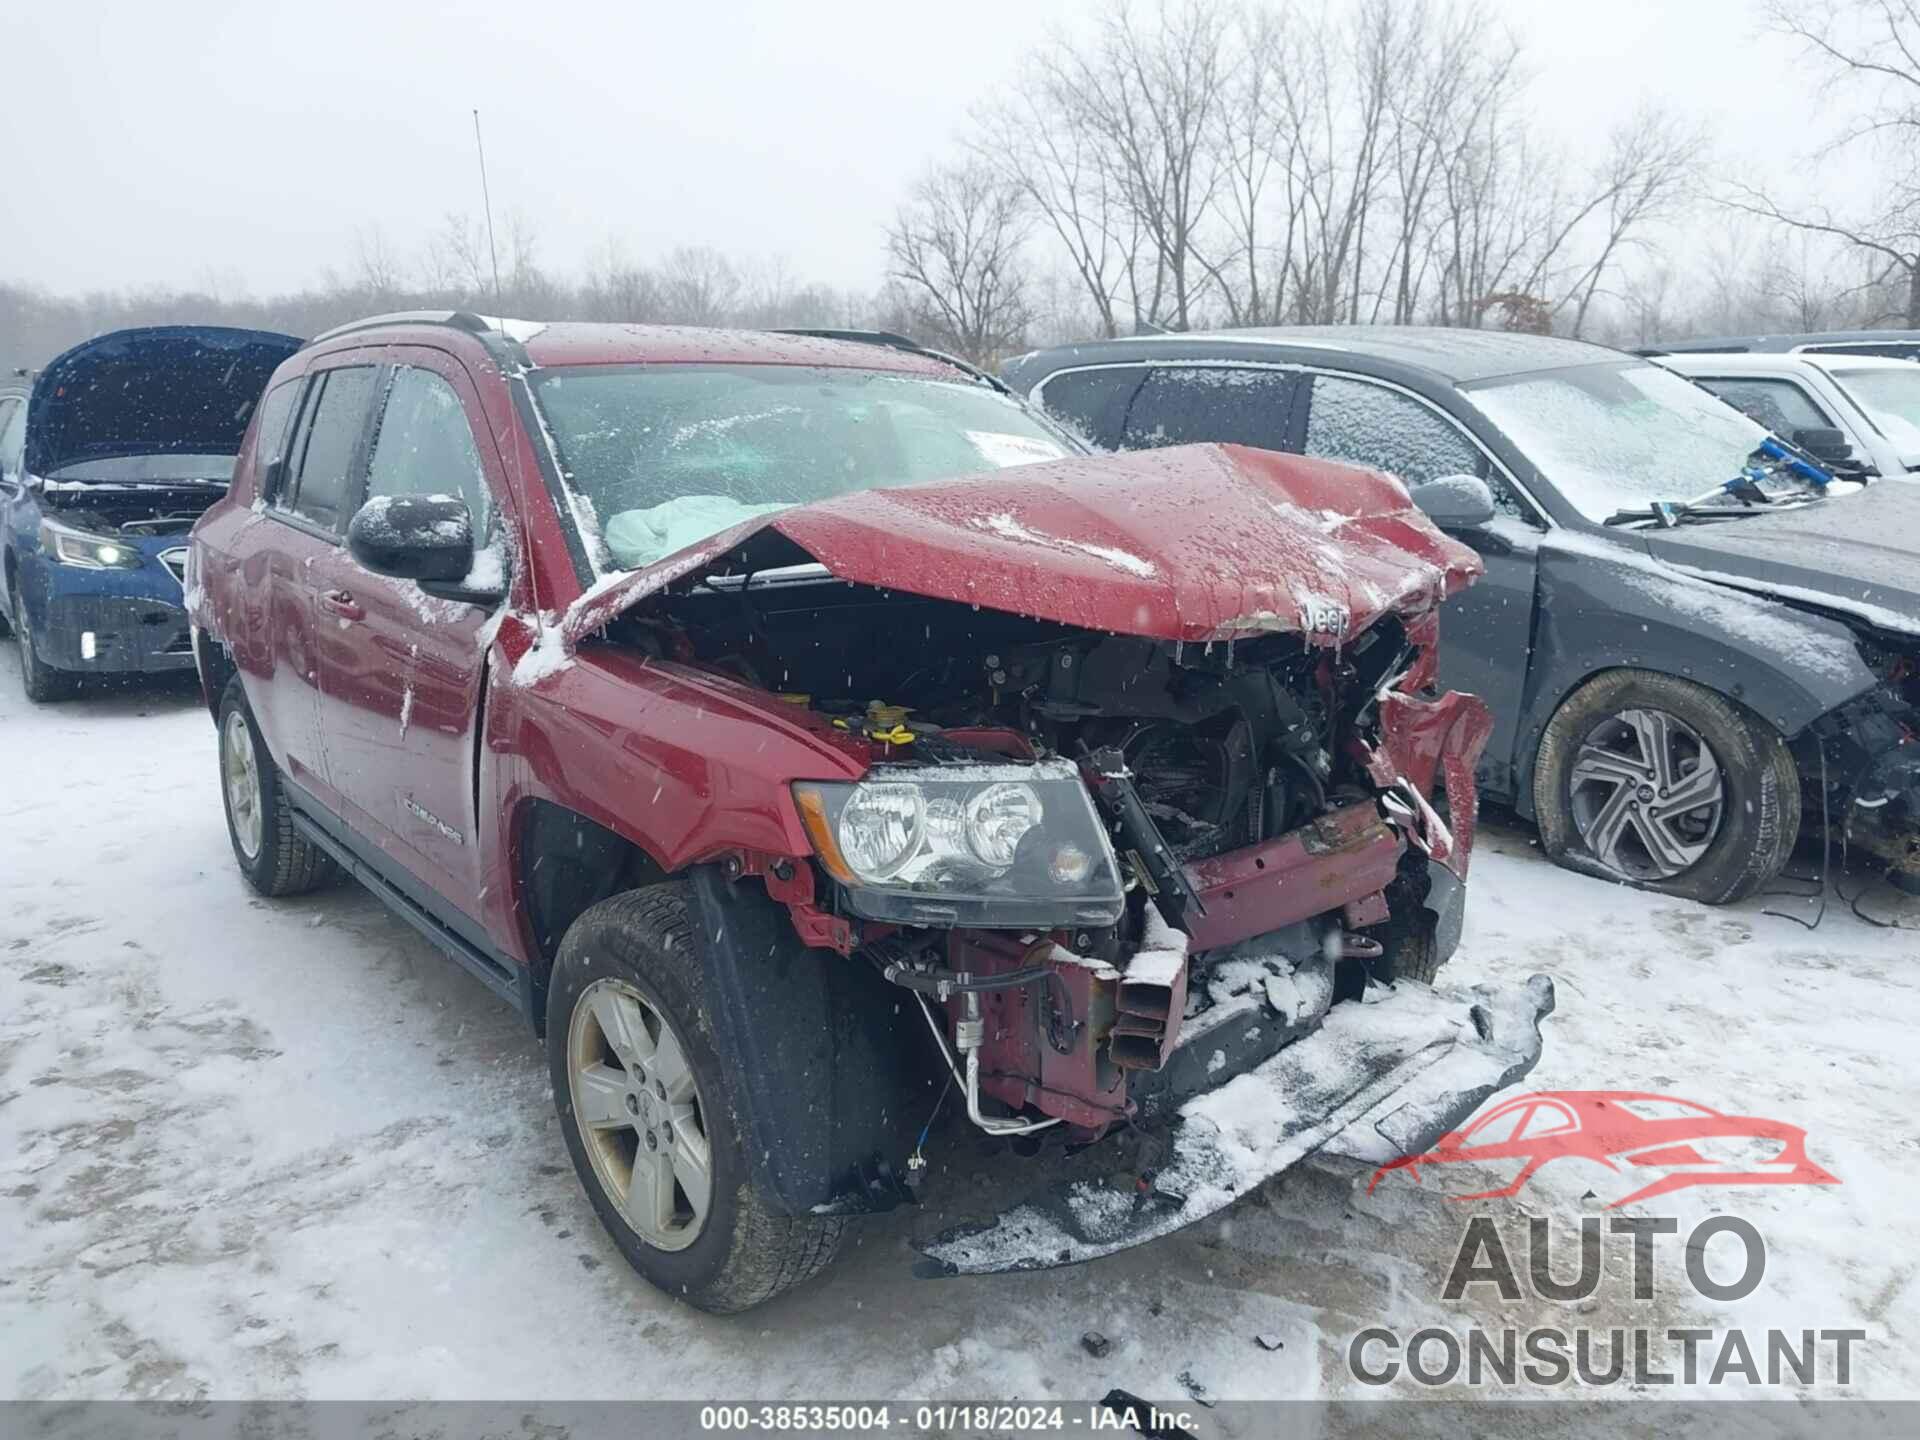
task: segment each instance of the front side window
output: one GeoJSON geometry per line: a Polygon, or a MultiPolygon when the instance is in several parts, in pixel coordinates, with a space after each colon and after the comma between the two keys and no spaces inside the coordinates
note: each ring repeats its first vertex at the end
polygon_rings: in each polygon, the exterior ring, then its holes
{"type": "Polygon", "coordinates": [[[369,497],[453,495],[467,502],[475,537],[484,535],[489,512],[485,474],[465,408],[457,392],[442,376],[421,368],[403,366],[394,373],[369,461],[367,492],[369,497]]]}
{"type": "Polygon", "coordinates": [[[289,425],[302,387],[302,380],[296,379],[284,382],[270,390],[262,401],[258,413],[254,442],[255,472],[264,491],[278,473],[274,467],[281,465],[286,457],[289,425]]]}
{"type": "Polygon", "coordinates": [[[1700,383],[1748,416],[1783,437],[1790,439],[1796,429],[1830,427],[1832,423],[1800,386],[1788,380],[1752,377],[1702,378],[1700,383]]]}
{"type": "Polygon", "coordinates": [[[1275,450],[1284,449],[1295,378],[1293,373],[1279,370],[1220,366],[1159,366],[1152,369],[1128,406],[1123,442],[1129,450],[1205,442],[1233,443],[1275,450]]]}
{"type": "Polygon", "coordinates": [[[375,371],[371,366],[329,370],[317,378],[317,393],[308,399],[309,422],[303,423],[297,477],[292,482],[290,509],[316,524],[335,532],[343,528],[353,482],[352,468],[365,422],[375,371]]]}
{"type": "Polygon", "coordinates": [[[1903,460],[1910,466],[1920,466],[1920,363],[1906,367],[1835,369],[1830,372],[1836,383],[1859,405],[1882,435],[1900,452],[1903,460]]]}
{"type": "Polygon", "coordinates": [[[1465,386],[1464,393],[1566,499],[1588,519],[1600,523],[1618,510],[1644,508],[1652,501],[1688,500],[1736,478],[1768,434],[1760,425],[1700,387],[1657,365],[1629,361],[1538,372],[1465,386]]]}
{"type": "Polygon", "coordinates": [[[1486,476],[1488,467],[1478,448],[1449,421],[1410,396],[1371,382],[1320,374],[1314,378],[1306,435],[1305,454],[1366,465],[1393,474],[1410,486],[1453,475],[1486,476]]]}
{"type": "Polygon", "coordinates": [[[858,491],[946,479],[1075,454],[1071,441],[1024,407],[985,386],[903,374],[785,365],[557,366],[533,373],[532,389],[573,501],[573,516],[603,568],[621,570],[642,567],[743,521],[784,508],[858,491]]]}
{"type": "Polygon", "coordinates": [[[16,480],[21,479],[25,436],[26,404],[16,399],[0,402],[0,477],[16,480]]]}

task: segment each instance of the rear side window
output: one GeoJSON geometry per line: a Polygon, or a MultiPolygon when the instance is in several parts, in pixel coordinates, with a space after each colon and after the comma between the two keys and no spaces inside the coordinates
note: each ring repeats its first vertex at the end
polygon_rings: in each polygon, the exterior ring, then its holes
{"type": "Polygon", "coordinates": [[[1278,370],[1212,366],[1162,366],[1153,368],[1129,404],[1122,440],[1128,450],[1205,442],[1234,443],[1275,450],[1286,449],[1287,426],[1296,380],[1294,373],[1278,370]]]}
{"type": "Polygon", "coordinates": [[[1702,378],[1700,383],[1759,423],[1790,439],[1795,429],[1830,427],[1832,422],[1799,385],[1787,380],[1743,377],[1739,378],[1702,378]]]}
{"type": "Polygon", "coordinates": [[[403,496],[456,495],[468,504],[475,536],[485,535],[488,516],[487,490],[484,472],[464,405],[456,391],[444,378],[424,368],[398,368],[390,385],[369,464],[368,496],[403,496]]]}
{"type": "Polygon", "coordinates": [[[1139,367],[1111,367],[1058,373],[1045,382],[1038,398],[1045,411],[1100,449],[1118,449],[1127,396],[1139,385],[1144,371],[1139,367]]]}
{"type": "Polygon", "coordinates": [[[319,526],[337,531],[343,528],[345,508],[353,488],[352,468],[363,431],[375,373],[373,367],[352,367],[323,372],[308,400],[296,444],[299,453],[298,474],[288,507],[319,526]]]}

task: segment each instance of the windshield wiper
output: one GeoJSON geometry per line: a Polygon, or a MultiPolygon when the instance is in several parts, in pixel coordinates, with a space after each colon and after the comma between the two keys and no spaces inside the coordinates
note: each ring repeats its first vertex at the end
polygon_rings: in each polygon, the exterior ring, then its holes
{"type": "Polygon", "coordinates": [[[1646,510],[1618,510],[1602,523],[1608,526],[1650,521],[1669,529],[1688,520],[1742,518],[1781,504],[1780,498],[1768,493],[1761,482],[1785,473],[1811,487],[1811,497],[1804,493],[1792,503],[1805,504],[1809,498],[1823,498],[1835,476],[1818,466],[1802,452],[1770,435],[1748,456],[1748,464],[1739,475],[1688,501],[1656,501],[1646,510]],[[1740,508],[1709,504],[1729,497],[1741,502],[1740,508]],[[1773,463],[1755,463],[1762,459],[1773,463]]]}
{"type": "Polygon", "coordinates": [[[1648,509],[1621,509],[1601,522],[1609,527],[1638,522],[1654,522],[1666,529],[1690,521],[1747,518],[1764,512],[1754,504],[1737,507],[1711,506],[1688,502],[1654,502],[1648,509]]]}

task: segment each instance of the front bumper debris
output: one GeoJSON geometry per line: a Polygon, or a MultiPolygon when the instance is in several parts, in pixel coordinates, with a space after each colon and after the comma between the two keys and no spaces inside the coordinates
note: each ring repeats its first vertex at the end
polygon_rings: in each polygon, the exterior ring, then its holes
{"type": "Polygon", "coordinates": [[[1553,984],[1537,974],[1524,985],[1456,991],[1404,983],[1372,1002],[1335,1005],[1318,1028],[1256,1067],[1181,1105],[1169,1125],[1164,1162],[1126,1187],[1089,1178],[1061,1184],[985,1221],[957,1225],[918,1247],[926,1258],[917,1268],[922,1275],[985,1274],[1082,1262],[1153,1240],[1215,1213],[1321,1149],[1377,1163],[1428,1148],[1444,1132],[1458,1127],[1487,1097],[1529,1072],[1541,1056],[1540,1022],[1555,1009],[1553,984]]]}
{"type": "Polygon", "coordinates": [[[1868,851],[1885,865],[1890,879],[1906,890],[1920,883],[1920,745],[1903,744],[1882,754],[1854,788],[1843,833],[1845,841],[1868,851]]]}

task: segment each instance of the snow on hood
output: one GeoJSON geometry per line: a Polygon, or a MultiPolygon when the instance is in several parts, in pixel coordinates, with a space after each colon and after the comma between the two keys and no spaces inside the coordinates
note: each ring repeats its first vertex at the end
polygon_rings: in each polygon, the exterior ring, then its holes
{"type": "Polygon", "coordinates": [[[566,628],[576,638],[681,578],[708,567],[761,530],[776,530],[842,580],[1106,631],[1174,641],[1208,642],[1264,631],[1304,633],[1328,645],[1347,640],[1391,611],[1417,612],[1462,589],[1482,572],[1478,557],[1434,528],[1392,477],[1357,467],[1228,445],[1198,445],[1034,464],[952,481],[853,493],[746,520],[645,567],[601,583],[571,609],[566,628]]]}
{"type": "Polygon", "coordinates": [[[1871,483],[1862,493],[1831,498],[1816,504],[1736,520],[1641,532],[1652,556],[1713,582],[1847,614],[1888,630],[1920,635],[1920,484],[1884,480],[1871,483]]]}
{"type": "Polygon", "coordinates": [[[274,370],[300,347],[298,338],[269,332],[206,326],[167,326],[116,331],[94,338],[59,355],[36,377],[30,399],[25,462],[28,472],[45,478],[77,462],[137,455],[237,454],[255,405],[274,370]]]}

